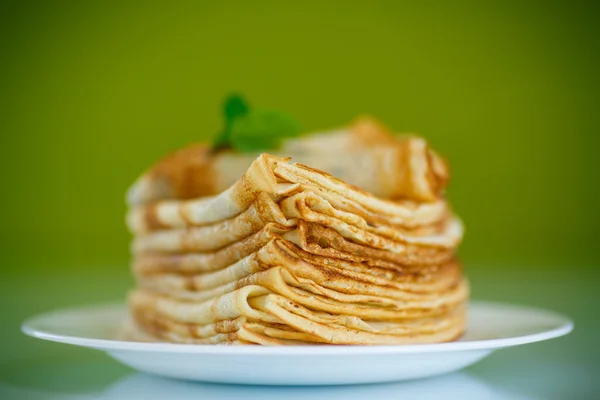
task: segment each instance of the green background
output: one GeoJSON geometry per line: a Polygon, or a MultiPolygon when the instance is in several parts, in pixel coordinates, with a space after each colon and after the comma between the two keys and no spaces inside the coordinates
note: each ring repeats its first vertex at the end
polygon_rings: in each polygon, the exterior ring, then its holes
{"type": "MultiPolygon", "coordinates": [[[[598,11],[594,2],[499,1],[495,2],[405,2],[372,0],[339,2],[198,1],[194,2],[3,2],[0,6],[0,169],[2,173],[1,286],[5,323],[2,328],[4,360],[46,353],[57,357],[52,346],[25,339],[18,333],[18,323],[28,314],[62,305],[120,298],[131,283],[128,273],[128,234],[124,226],[124,194],[129,184],[161,155],[192,142],[209,139],[221,128],[220,104],[226,92],[242,91],[254,105],[284,110],[295,116],[307,131],[341,126],[360,113],[372,113],[397,131],[422,133],[450,162],[453,176],[448,195],[468,228],[460,253],[472,278],[475,297],[536,304],[572,314],[584,334],[599,327],[593,316],[598,278],[598,210],[600,101],[598,11]]],[[[581,340],[571,339],[577,362],[593,362],[581,340]]],[[[2,371],[17,380],[18,369],[6,367],[2,371]]]]}

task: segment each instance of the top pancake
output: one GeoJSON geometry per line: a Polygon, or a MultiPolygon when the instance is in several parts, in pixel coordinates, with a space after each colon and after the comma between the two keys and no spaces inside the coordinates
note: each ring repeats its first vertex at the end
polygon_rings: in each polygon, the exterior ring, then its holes
{"type": "Polygon", "coordinates": [[[244,213],[273,214],[270,220],[281,223],[281,218],[277,219],[277,211],[271,206],[262,205],[256,202],[260,194],[267,195],[290,211],[293,207],[293,202],[289,199],[302,197],[307,205],[316,207],[318,212],[326,208],[339,211],[335,216],[362,218],[364,223],[372,226],[386,225],[395,229],[400,228],[410,229],[438,224],[448,216],[448,207],[443,198],[433,202],[421,203],[406,200],[400,201],[381,199],[322,171],[299,164],[291,164],[288,160],[262,153],[250,166],[238,181],[217,196],[188,200],[172,200],[134,207],[128,212],[127,221],[130,230],[135,234],[142,234],[154,230],[180,228],[192,226],[203,226],[226,220],[244,213]],[[255,210],[250,210],[253,205],[255,210]]]}
{"type": "MultiPolygon", "coordinates": [[[[427,144],[425,140],[412,136],[396,137],[372,119],[362,118],[349,127],[334,132],[320,133],[286,141],[280,150],[273,152],[275,156],[291,157],[296,161],[327,172],[378,197],[422,201],[433,201],[439,198],[448,180],[448,170],[446,164],[427,144]]],[[[129,190],[127,198],[130,206],[171,199],[186,199],[210,196],[223,192],[240,178],[259,154],[255,153],[240,154],[230,151],[212,152],[208,145],[197,144],[181,150],[165,158],[140,177],[129,190]]]]}

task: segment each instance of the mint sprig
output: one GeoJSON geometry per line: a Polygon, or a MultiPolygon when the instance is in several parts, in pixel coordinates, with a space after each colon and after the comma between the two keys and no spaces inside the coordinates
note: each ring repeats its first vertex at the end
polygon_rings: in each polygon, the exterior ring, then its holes
{"type": "Polygon", "coordinates": [[[228,97],[223,106],[224,128],[216,137],[213,143],[213,150],[218,150],[226,148],[231,148],[241,152],[252,152],[272,150],[280,147],[282,141],[286,138],[299,136],[301,131],[296,121],[286,114],[275,110],[269,110],[251,109],[242,96],[236,94],[228,97]]]}
{"type": "Polygon", "coordinates": [[[224,126],[221,132],[216,136],[212,147],[214,151],[231,147],[231,134],[232,126],[235,120],[243,117],[249,113],[249,107],[245,99],[240,95],[234,94],[229,96],[228,96],[223,104],[223,110],[224,126]]]}

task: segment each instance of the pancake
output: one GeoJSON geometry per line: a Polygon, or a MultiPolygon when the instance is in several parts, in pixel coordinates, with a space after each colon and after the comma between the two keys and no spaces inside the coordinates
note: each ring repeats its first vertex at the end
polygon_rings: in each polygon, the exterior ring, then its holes
{"type": "Polygon", "coordinates": [[[150,251],[159,252],[182,252],[218,250],[255,234],[265,228],[268,224],[283,225],[290,225],[294,222],[287,220],[275,202],[265,193],[260,193],[250,207],[240,214],[227,220],[212,224],[198,227],[162,230],[143,235],[135,238],[132,244],[132,253],[142,253],[150,251]]]}
{"type": "Polygon", "coordinates": [[[317,171],[298,164],[289,164],[289,160],[266,155],[261,155],[244,175],[228,189],[216,196],[191,200],[158,202],[154,204],[135,207],[128,212],[127,223],[133,234],[140,234],[155,230],[207,225],[229,219],[247,210],[256,200],[259,193],[270,196],[276,202],[300,193],[322,201],[343,212],[359,216],[371,224],[379,224],[386,223],[393,227],[410,229],[437,223],[444,219],[449,212],[446,202],[441,199],[431,203],[417,203],[410,201],[393,201],[379,199],[339,180],[321,171],[317,171]]]}
{"type": "Polygon", "coordinates": [[[361,288],[363,294],[371,293],[382,296],[389,292],[388,297],[404,299],[403,294],[396,293],[393,289],[406,290],[414,292],[428,292],[443,289],[456,284],[461,274],[459,265],[455,260],[442,265],[436,265],[405,272],[373,270],[372,268],[359,263],[352,263],[335,259],[305,257],[305,253],[282,240],[273,240],[258,251],[247,256],[224,269],[206,273],[184,275],[170,272],[138,275],[137,278],[140,282],[157,281],[163,284],[198,291],[206,292],[210,289],[235,282],[252,274],[274,267],[280,266],[296,276],[317,282],[322,286],[350,293],[357,288],[361,288]]]}
{"type": "MultiPolygon", "coordinates": [[[[369,118],[361,118],[350,126],[336,131],[319,133],[285,141],[281,149],[272,154],[283,157],[291,157],[303,163],[325,171],[381,198],[404,198],[419,201],[433,201],[439,197],[446,185],[448,174],[446,163],[431,149],[423,139],[413,136],[396,137],[380,124],[369,118]]],[[[145,204],[162,200],[199,198],[219,194],[240,178],[259,154],[255,153],[243,154],[230,151],[212,152],[208,145],[196,144],[170,155],[140,177],[128,192],[127,199],[130,206],[145,204]]]]}
{"type": "Polygon", "coordinates": [[[213,252],[197,253],[167,253],[147,252],[137,255],[134,259],[132,269],[135,274],[150,274],[160,272],[195,273],[202,272],[208,272],[221,269],[247,256],[256,251],[270,241],[289,229],[285,227],[274,223],[267,223],[263,228],[254,234],[242,240],[213,252]]]}
{"type": "MultiPolygon", "coordinates": [[[[426,343],[452,340],[464,331],[464,308],[460,305],[444,312],[433,315],[424,313],[408,319],[399,319],[385,322],[371,321],[350,315],[334,315],[305,308],[297,303],[257,285],[250,285],[212,300],[199,303],[177,300],[150,292],[139,290],[131,294],[130,302],[136,322],[143,326],[149,326],[148,321],[139,310],[148,310],[158,316],[160,321],[171,321],[181,326],[192,327],[192,338],[198,336],[198,332],[209,333],[215,329],[217,321],[232,321],[241,318],[254,321],[263,326],[276,324],[287,326],[288,330],[316,336],[320,339],[313,342],[318,343],[345,344],[385,344],[426,343]]],[[[250,336],[227,335],[216,338],[214,334],[208,338],[203,338],[205,343],[217,343],[239,340],[255,342],[250,336]]],[[[220,322],[224,325],[236,325],[232,322],[220,322]]],[[[174,328],[162,330],[172,333],[174,328]]],[[[181,334],[185,330],[175,328],[181,334]]],[[[150,326],[150,331],[157,331],[150,326]]],[[[259,343],[264,344],[280,344],[278,343],[259,343]]]]}
{"type": "Polygon", "coordinates": [[[300,220],[295,229],[282,233],[282,237],[294,243],[307,252],[317,255],[350,261],[363,263],[371,267],[378,267],[390,269],[404,270],[410,266],[419,266],[442,263],[449,260],[453,255],[453,249],[430,246],[422,246],[406,243],[402,247],[398,246],[397,252],[392,252],[359,244],[345,238],[335,230],[318,224],[300,220]]]}
{"type": "Polygon", "coordinates": [[[179,282],[177,286],[185,287],[198,291],[204,291],[236,281],[254,273],[259,272],[271,267],[281,266],[300,277],[319,282],[322,286],[343,291],[353,290],[359,286],[364,293],[373,293],[379,295],[388,293],[393,298],[398,295],[393,289],[403,289],[424,292],[441,289],[456,283],[457,278],[460,274],[460,270],[455,262],[450,262],[441,266],[430,267],[423,271],[401,274],[392,274],[391,279],[372,273],[370,269],[358,264],[352,265],[353,269],[348,268],[349,263],[337,262],[328,262],[321,264],[308,262],[300,258],[286,247],[284,243],[273,241],[258,252],[252,254],[221,270],[208,273],[192,275],[184,275],[168,273],[145,275],[139,275],[138,279],[144,281],[153,280],[179,282]]]}
{"type": "MultiPolygon", "coordinates": [[[[306,278],[300,278],[289,270],[281,267],[273,267],[209,290],[205,289],[201,290],[196,286],[189,284],[190,279],[171,275],[147,277],[139,281],[139,287],[171,298],[186,301],[201,302],[217,298],[234,290],[250,285],[259,285],[309,308],[329,313],[351,315],[377,320],[389,320],[434,314],[464,301],[468,291],[468,285],[463,279],[455,277],[449,286],[435,290],[431,286],[427,292],[413,292],[407,284],[404,289],[392,289],[396,292],[390,296],[391,289],[378,291],[375,284],[370,295],[354,290],[348,293],[326,287],[306,278]]],[[[344,279],[348,284],[352,279],[344,279]]],[[[423,285],[418,289],[423,290],[423,285]]]]}
{"type": "Polygon", "coordinates": [[[293,243],[306,252],[304,258],[324,257],[352,263],[359,263],[369,267],[371,273],[389,274],[389,270],[402,272],[411,270],[415,268],[423,270],[424,266],[448,262],[453,256],[453,249],[447,249],[406,244],[403,252],[394,253],[357,244],[346,239],[335,231],[317,224],[299,220],[296,227],[290,228],[270,222],[261,230],[245,239],[213,252],[167,253],[152,252],[137,254],[133,263],[133,270],[135,274],[143,275],[164,272],[172,272],[180,274],[191,274],[214,271],[224,268],[256,251],[273,239],[281,237],[293,243]]]}
{"type": "MultiPolygon", "coordinates": [[[[355,160],[365,157],[375,194],[342,179],[319,169],[319,162],[307,165],[274,155],[260,154],[255,159],[230,161],[233,172],[239,167],[240,174],[223,188],[218,161],[227,159],[226,153],[211,154],[205,171],[196,158],[190,166],[164,167],[159,179],[156,173],[144,176],[130,192],[130,207],[126,220],[132,235],[132,270],[137,287],[128,295],[132,321],[127,330],[130,339],[197,344],[234,345],[289,345],[356,344],[365,345],[435,343],[454,340],[464,332],[469,285],[455,253],[463,237],[463,225],[441,193],[448,177],[446,166],[420,138],[394,138],[370,120],[357,121],[352,130],[287,141],[283,148],[305,154],[306,159],[331,159],[312,149],[340,144],[358,157],[332,161],[327,170],[348,166],[349,174],[356,174],[355,160]],[[371,134],[377,144],[370,147],[364,145],[371,134]],[[198,177],[202,170],[212,177],[198,177]]],[[[347,172],[338,172],[344,179],[347,172]]]]}

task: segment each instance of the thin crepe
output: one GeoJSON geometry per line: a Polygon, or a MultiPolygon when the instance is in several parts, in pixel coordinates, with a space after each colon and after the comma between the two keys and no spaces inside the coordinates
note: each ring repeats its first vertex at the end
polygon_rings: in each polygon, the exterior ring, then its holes
{"type": "MultiPolygon", "coordinates": [[[[166,319],[177,323],[196,326],[195,331],[211,331],[210,327],[219,321],[234,320],[241,317],[264,324],[279,324],[286,325],[300,332],[318,337],[321,342],[336,344],[383,344],[406,343],[425,343],[452,340],[462,333],[464,326],[464,308],[459,305],[443,314],[408,320],[401,320],[384,323],[370,322],[357,317],[345,315],[334,315],[313,311],[257,285],[251,285],[206,302],[198,304],[176,300],[149,292],[139,290],[131,294],[130,303],[133,309],[149,309],[166,319]]],[[[222,337],[219,342],[231,340],[250,340],[235,335],[222,337]]],[[[136,319],[144,325],[143,319],[136,319]]]]}
{"type": "MultiPolygon", "coordinates": [[[[440,197],[448,179],[448,170],[444,161],[421,138],[409,136],[395,138],[388,130],[372,119],[361,118],[348,129],[312,135],[297,139],[288,140],[275,155],[290,157],[335,175],[342,179],[382,198],[405,198],[420,201],[432,201],[440,197]]],[[[130,189],[127,197],[129,206],[140,205],[162,200],[204,197],[220,193],[234,183],[247,169],[257,154],[241,154],[228,151],[213,153],[208,145],[194,145],[168,156],[139,178],[130,189]]]]}
{"type": "Polygon", "coordinates": [[[299,164],[290,164],[289,160],[262,154],[251,165],[241,178],[225,191],[214,197],[179,201],[168,201],[134,207],[127,214],[127,225],[133,233],[137,234],[155,230],[207,225],[233,217],[247,209],[255,200],[259,193],[268,194],[277,202],[298,192],[309,192],[329,203],[339,210],[359,215],[366,220],[374,224],[387,223],[394,227],[403,227],[409,229],[433,224],[443,219],[449,213],[445,200],[439,199],[431,203],[416,203],[412,201],[393,201],[380,199],[340,180],[324,172],[299,164]]]}
{"type": "Polygon", "coordinates": [[[434,247],[425,247],[412,244],[403,245],[404,251],[395,253],[358,244],[348,240],[334,230],[317,224],[299,220],[296,227],[289,228],[273,223],[266,224],[264,228],[247,238],[216,251],[203,253],[167,253],[153,252],[137,254],[134,258],[133,267],[134,274],[145,275],[166,272],[181,274],[195,274],[220,270],[253,253],[275,238],[282,237],[292,242],[307,253],[315,256],[362,264],[368,267],[372,273],[389,274],[389,270],[401,272],[422,269],[428,265],[439,265],[447,262],[453,257],[453,249],[434,247]]]}
{"type": "MultiPolygon", "coordinates": [[[[364,294],[357,290],[352,293],[345,293],[320,285],[309,279],[301,278],[283,267],[273,267],[211,290],[196,290],[195,286],[187,285],[188,281],[174,276],[146,278],[140,282],[139,287],[154,293],[165,295],[169,298],[192,302],[204,302],[216,299],[238,289],[251,285],[258,285],[310,309],[333,314],[340,314],[382,321],[396,320],[402,318],[415,318],[440,314],[464,301],[468,292],[468,285],[464,279],[455,280],[454,284],[443,289],[422,293],[396,289],[396,299],[373,294],[364,294]]],[[[346,283],[352,281],[345,278],[346,283]]]]}

